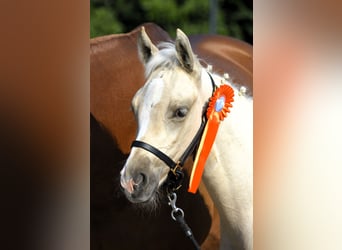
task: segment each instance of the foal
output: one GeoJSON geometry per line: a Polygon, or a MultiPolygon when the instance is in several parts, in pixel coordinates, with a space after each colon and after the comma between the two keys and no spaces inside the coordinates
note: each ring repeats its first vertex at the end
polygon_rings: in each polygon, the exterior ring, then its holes
{"type": "MultiPolygon", "coordinates": [[[[201,65],[192,50],[188,38],[182,31],[178,29],[175,44],[164,43],[158,48],[152,44],[143,27],[138,40],[138,49],[140,58],[145,67],[146,84],[136,93],[132,101],[132,108],[138,123],[137,140],[153,146],[175,161],[179,159],[190,144],[201,125],[203,114],[213,91],[211,77],[201,65]]],[[[220,214],[221,238],[220,249],[252,249],[252,228],[253,200],[252,196],[253,176],[252,158],[253,152],[252,144],[253,110],[253,103],[252,98],[247,96],[233,85],[229,84],[234,89],[234,101],[229,116],[222,122],[206,163],[203,178],[204,183],[220,214]]],[[[121,184],[128,199],[134,203],[154,203],[157,199],[158,190],[167,179],[170,169],[162,160],[155,155],[139,147],[132,147],[131,152],[121,172],[121,184]]],[[[216,87],[226,82],[218,76],[213,75],[216,87]]]]}

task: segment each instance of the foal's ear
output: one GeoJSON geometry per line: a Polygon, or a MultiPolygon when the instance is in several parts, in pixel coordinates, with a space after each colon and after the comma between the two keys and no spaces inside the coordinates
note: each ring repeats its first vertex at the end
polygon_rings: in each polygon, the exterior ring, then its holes
{"type": "Polygon", "coordinates": [[[138,37],[138,51],[140,60],[145,64],[149,61],[152,56],[158,52],[158,48],[154,45],[153,44],[148,36],[145,31],[145,28],[143,27],[142,26],[141,31],[138,37]]]}
{"type": "Polygon", "coordinates": [[[188,37],[179,29],[177,29],[177,34],[175,42],[175,45],[177,53],[177,58],[180,63],[185,70],[191,73],[194,69],[195,59],[188,37]]]}

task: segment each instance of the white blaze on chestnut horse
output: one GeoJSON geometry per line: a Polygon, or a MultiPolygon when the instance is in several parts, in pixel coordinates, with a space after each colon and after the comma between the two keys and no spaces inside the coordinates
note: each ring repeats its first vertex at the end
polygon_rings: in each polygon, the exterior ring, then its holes
{"type": "MultiPolygon", "coordinates": [[[[213,94],[213,86],[210,75],[200,64],[198,59],[193,53],[187,36],[181,31],[177,29],[177,36],[174,44],[161,44],[158,48],[152,43],[143,28],[138,40],[139,56],[145,67],[146,83],[136,94],[132,101],[132,107],[138,122],[137,140],[152,145],[176,162],[182,155],[194,138],[202,123],[202,118],[209,101],[213,94]]],[[[253,112],[253,101],[251,97],[245,95],[233,85],[225,81],[219,76],[212,74],[216,86],[227,84],[232,87],[234,94],[234,100],[229,114],[220,124],[215,140],[206,163],[202,179],[219,212],[220,217],[221,235],[220,249],[252,249],[253,229],[253,199],[252,195],[253,179],[253,112]]],[[[159,189],[167,179],[170,168],[159,158],[154,154],[138,147],[132,147],[130,154],[121,173],[121,184],[128,199],[135,203],[152,203],[156,201],[159,189]]]]}

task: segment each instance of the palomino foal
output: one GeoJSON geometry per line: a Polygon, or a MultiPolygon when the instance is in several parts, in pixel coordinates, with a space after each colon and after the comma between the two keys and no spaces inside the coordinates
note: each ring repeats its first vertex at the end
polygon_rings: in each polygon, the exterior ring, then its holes
{"type": "MultiPolygon", "coordinates": [[[[214,91],[209,74],[202,67],[192,51],[188,38],[182,31],[178,29],[175,44],[161,44],[159,48],[153,45],[143,28],[138,39],[138,49],[140,58],[145,67],[146,83],[136,94],[132,101],[132,107],[138,123],[137,140],[147,143],[158,149],[175,161],[179,159],[190,143],[201,125],[202,117],[209,99],[214,91]]],[[[253,152],[252,143],[252,111],[253,102],[251,97],[246,96],[230,84],[234,91],[234,103],[228,116],[221,124],[213,146],[206,162],[203,178],[204,183],[220,214],[221,238],[220,249],[252,249],[252,241],[253,235],[252,228],[253,200],[252,195],[253,177],[252,156],[253,152]]],[[[121,184],[128,199],[135,203],[155,203],[158,196],[158,190],[167,179],[170,168],[155,155],[141,148],[133,147],[131,152],[121,172],[121,184]]],[[[224,82],[219,76],[213,75],[217,86],[224,82]]]]}

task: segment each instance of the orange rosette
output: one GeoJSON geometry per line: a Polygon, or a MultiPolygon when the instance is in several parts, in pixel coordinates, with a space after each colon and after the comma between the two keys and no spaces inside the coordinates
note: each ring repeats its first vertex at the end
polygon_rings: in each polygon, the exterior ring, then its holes
{"type": "Polygon", "coordinates": [[[218,88],[217,88],[210,100],[207,110],[206,117],[207,115],[207,123],[204,129],[203,133],[196,156],[193,167],[190,179],[188,192],[196,193],[200,183],[204,169],[205,164],[208,157],[217,134],[220,123],[227,115],[230,111],[232,104],[231,104],[234,100],[234,92],[232,88],[228,85],[222,85],[218,88]]]}

